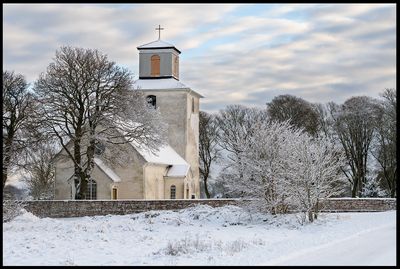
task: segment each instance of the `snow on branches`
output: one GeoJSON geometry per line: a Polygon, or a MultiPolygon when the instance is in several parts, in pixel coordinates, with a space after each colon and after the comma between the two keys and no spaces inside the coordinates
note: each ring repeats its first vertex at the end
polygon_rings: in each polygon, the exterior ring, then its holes
{"type": "Polygon", "coordinates": [[[305,132],[290,125],[288,121],[284,122],[272,122],[263,120],[254,122],[249,133],[252,134],[236,144],[239,150],[235,157],[231,156],[229,163],[222,172],[222,176],[231,192],[244,198],[254,199],[253,206],[266,210],[274,214],[293,210],[306,213],[312,222],[318,211],[318,200],[337,195],[342,191],[345,181],[340,169],[343,164],[344,156],[327,138],[314,138],[305,132]]]}

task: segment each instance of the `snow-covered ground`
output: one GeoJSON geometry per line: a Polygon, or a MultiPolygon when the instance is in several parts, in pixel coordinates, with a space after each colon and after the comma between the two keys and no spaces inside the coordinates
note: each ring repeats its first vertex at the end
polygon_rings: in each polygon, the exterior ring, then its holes
{"type": "Polygon", "coordinates": [[[36,217],[29,213],[25,213],[8,223],[3,223],[3,265],[396,265],[396,211],[369,213],[337,213],[323,214],[312,224],[300,225],[294,214],[275,217],[270,215],[252,214],[236,206],[228,206],[217,208],[202,205],[178,211],[152,211],[144,213],[119,216],[102,216],[58,219],[36,217]]]}

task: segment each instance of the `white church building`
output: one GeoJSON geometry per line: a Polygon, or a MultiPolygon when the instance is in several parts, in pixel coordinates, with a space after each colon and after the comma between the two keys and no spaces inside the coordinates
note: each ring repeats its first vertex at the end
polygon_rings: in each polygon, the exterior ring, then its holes
{"type": "MultiPolygon", "coordinates": [[[[123,165],[108,165],[100,155],[95,157],[95,167],[92,174],[93,179],[88,184],[86,196],[90,199],[194,199],[200,197],[199,168],[199,101],[203,96],[179,81],[179,56],[181,52],[173,45],[159,39],[153,42],[137,47],[139,51],[139,79],[135,81],[133,90],[141,90],[145,95],[149,103],[159,110],[164,120],[168,125],[168,144],[160,148],[158,154],[153,154],[140,148],[131,143],[126,144],[131,155],[131,160],[123,165]]],[[[74,199],[75,189],[72,177],[74,170],[72,161],[61,157],[64,153],[61,151],[55,161],[55,199],[74,199]]]]}

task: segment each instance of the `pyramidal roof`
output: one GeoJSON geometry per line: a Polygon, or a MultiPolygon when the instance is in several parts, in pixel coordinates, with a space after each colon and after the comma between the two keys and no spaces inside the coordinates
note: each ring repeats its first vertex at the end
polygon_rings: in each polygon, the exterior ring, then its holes
{"type": "Polygon", "coordinates": [[[155,49],[168,48],[172,48],[181,53],[174,45],[159,39],[159,40],[154,41],[137,47],[138,50],[145,49],[155,49]]]}

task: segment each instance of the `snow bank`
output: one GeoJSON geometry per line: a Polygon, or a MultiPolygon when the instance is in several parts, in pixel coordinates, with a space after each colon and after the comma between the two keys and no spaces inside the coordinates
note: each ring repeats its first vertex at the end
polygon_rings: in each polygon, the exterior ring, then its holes
{"type": "Polygon", "coordinates": [[[152,211],[135,214],[115,216],[116,215],[58,219],[38,218],[27,212],[8,223],[3,223],[3,265],[224,265],[321,264],[328,265],[348,263],[352,257],[354,265],[385,264],[394,265],[396,260],[395,249],[395,240],[387,240],[396,236],[396,211],[369,213],[336,213],[322,214],[313,224],[301,225],[295,215],[274,216],[263,214],[252,214],[245,210],[236,206],[227,206],[215,208],[205,205],[198,206],[177,211],[152,211]],[[344,253],[338,253],[346,244],[350,245],[344,253]],[[321,253],[321,258],[316,259],[314,253],[321,253]],[[336,256],[328,255],[335,252],[336,256]]]}

